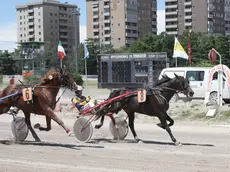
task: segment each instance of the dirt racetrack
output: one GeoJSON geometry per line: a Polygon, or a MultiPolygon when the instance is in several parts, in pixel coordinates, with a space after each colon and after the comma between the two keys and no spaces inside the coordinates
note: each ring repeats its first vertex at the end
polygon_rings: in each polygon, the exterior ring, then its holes
{"type": "MultiPolygon", "coordinates": [[[[93,138],[90,143],[83,144],[77,143],[75,137],[69,137],[60,126],[53,123],[51,132],[41,132],[36,130],[42,141],[41,143],[35,143],[30,133],[26,142],[20,143],[16,143],[11,139],[10,122],[12,120],[10,116],[4,115],[0,117],[0,172],[33,172],[37,171],[48,172],[75,172],[79,171],[94,172],[175,172],[230,172],[230,136],[228,126],[195,125],[175,124],[172,128],[173,133],[177,139],[183,143],[183,146],[174,146],[165,130],[158,128],[155,123],[149,124],[136,122],[136,130],[139,137],[143,139],[143,143],[135,143],[130,131],[125,141],[114,141],[109,133],[108,124],[108,120],[106,120],[104,126],[99,130],[94,130],[93,138]]],[[[39,122],[44,125],[45,121],[44,117],[36,116],[32,116],[32,120],[33,124],[39,122]]],[[[74,122],[74,118],[63,119],[67,125],[72,128],[74,122]]]]}

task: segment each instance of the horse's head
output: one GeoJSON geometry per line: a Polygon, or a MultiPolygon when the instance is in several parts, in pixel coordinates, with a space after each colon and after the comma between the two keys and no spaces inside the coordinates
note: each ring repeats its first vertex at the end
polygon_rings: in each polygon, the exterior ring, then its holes
{"type": "Polygon", "coordinates": [[[61,85],[66,87],[72,90],[77,88],[77,85],[72,76],[66,69],[65,67],[60,70],[61,85]]]}
{"type": "Polygon", "coordinates": [[[194,93],[189,84],[189,81],[185,78],[181,76],[178,76],[178,75],[174,73],[175,77],[174,79],[176,82],[177,84],[178,82],[178,88],[177,86],[178,91],[182,92],[183,93],[188,97],[193,97],[194,93]]]}
{"type": "Polygon", "coordinates": [[[41,85],[46,85],[50,84],[48,85],[59,86],[63,86],[68,88],[72,90],[72,89],[76,89],[77,86],[71,74],[67,71],[65,67],[63,68],[59,69],[61,70],[56,69],[52,69],[48,71],[45,75],[42,80],[41,85]]]}

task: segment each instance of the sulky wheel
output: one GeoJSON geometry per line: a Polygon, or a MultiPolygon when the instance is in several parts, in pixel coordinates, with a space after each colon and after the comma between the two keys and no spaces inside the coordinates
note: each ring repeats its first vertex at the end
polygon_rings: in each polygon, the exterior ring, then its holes
{"type": "Polygon", "coordinates": [[[83,117],[81,117],[77,119],[74,124],[73,129],[75,136],[76,137],[78,142],[82,142],[84,143],[88,142],[91,138],[93,133],[93,129],[92,124],[87,121],[89,120],[83,117]]]}
{"type": "Polygon", "coordinates": [[[16,141],[23,141],[27,138],[29,130],[28,131],[28,127],[25,122],[25,118],[21,117],[15,117],[12,122],[11,125],[11,130],[14,137],[16,141]]]}
{"type": "Polygon", "coordinates": [[[111,119],[111,122],[110,120],[109,128],[111,133],[114,137],[114,139],[116,139],[123,140],[127,135],[129,130],[128,125],[125,119],[124,121],[124,118],[118,117],[113,118],[115,119],[115,122],[117,126],[117,130],[116,128],[111,119]]]}

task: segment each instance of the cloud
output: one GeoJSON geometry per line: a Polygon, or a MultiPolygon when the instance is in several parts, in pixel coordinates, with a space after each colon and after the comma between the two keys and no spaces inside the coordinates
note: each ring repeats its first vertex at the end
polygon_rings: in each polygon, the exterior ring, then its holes
{"type": "Polygon", "coordinates": [[[85,25],[80,25],[80,42],[83,42],[87,37],[87,30],[85,25]]]}
{"type": "Polygon", "coordinates": [[[158,10],[157,13],[157,34],[161,34],[160,33],[165,31],[165,10],[158,10]]]}

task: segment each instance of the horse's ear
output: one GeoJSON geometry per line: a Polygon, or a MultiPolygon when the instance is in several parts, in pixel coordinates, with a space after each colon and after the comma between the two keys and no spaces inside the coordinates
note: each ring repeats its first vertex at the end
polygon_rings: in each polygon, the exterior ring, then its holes
{"type": "Polygon", "coordinates": [[[176,76],[174,77],[179,78],[179,76],[175,73],[173,74],[176,76]]]}

